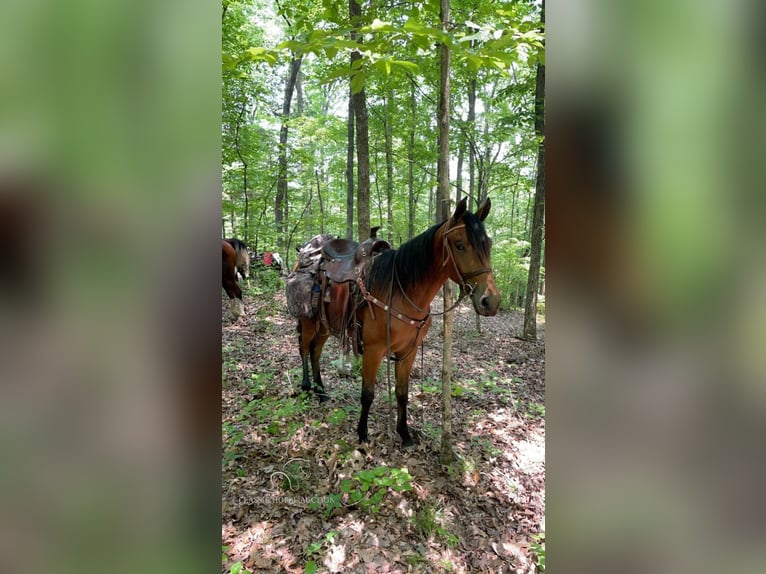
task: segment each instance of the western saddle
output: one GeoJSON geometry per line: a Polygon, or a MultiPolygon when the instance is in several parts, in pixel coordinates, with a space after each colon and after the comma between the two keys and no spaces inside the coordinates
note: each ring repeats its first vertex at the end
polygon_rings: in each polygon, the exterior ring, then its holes
{"type": "Polygon", "coordinates": [[[357,283],[358,279],[365,283],[375,257],[381,253],[392,248],[388,242],[377,238],[378,226],[371,229],[370,237],[361,243],[342,238],[325,241],[322,245],[322,260],[319,277],[323,301],[328,305],[321,305],[320,319],[333,333],[340,336],[343,345],[345,332],[352,340],[354,352],[359,355],[362,351],[360,326],[356,320],[356,312],[363,299],[357,283]]]}

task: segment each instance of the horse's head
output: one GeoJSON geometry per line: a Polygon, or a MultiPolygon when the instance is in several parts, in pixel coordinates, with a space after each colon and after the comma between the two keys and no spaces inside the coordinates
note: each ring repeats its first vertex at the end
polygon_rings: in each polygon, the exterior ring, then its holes
{"type": "Polygon", "coordinates": [[[444,257],[443,264],[450,278],[470,293],[471,299],[475,310],[479,315],[492,316],[496,314],[500,303],[500,294],[495,284],[490,263],[491,240],[486,234],[483,223],[490,210],[491,203],[488,197],[475,213],[467,211],[467,198],[463,198],[458,204],[454,213],[448,221],[444,233],[444,257]]]}

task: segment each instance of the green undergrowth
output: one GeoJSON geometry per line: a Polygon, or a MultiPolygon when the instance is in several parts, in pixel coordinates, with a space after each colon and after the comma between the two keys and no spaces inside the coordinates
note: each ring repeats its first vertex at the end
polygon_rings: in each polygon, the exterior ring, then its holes
{"type": "Polygon", "coordinates": [[[347,507],[357,507],[367,512],[376,513],[380,510],[388,493],[392,491],[399,493],[412,490],[412,478],[407,468],[393,468],[385,466],[379,466],[369,470],[361,469],[350,478],[345,478],[340,481],[339,492],[329,494],[321,501],[312,501],[309,505],[310,510],[319,510],[323,507],[324,517],[329,517],[336,508],[347,507]]]}

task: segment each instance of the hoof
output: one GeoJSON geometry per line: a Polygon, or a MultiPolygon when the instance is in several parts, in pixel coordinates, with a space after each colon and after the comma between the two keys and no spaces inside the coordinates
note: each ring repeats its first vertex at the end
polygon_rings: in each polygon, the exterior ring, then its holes
{"type": "Polygon", "coordinates": [[[399,434],[402,439],[402,446],[405,448],[410,448],[420,442],[420,438],[418,433],[415,429],[409,428],[405,435],[399,434]]]}
{"type": "Polygon", "coordinates": [[[330,400],[332,398],[327,393],[323,392],[317,392],[316,394],[319,400],[320,404],[324,403],[330,400]]]}

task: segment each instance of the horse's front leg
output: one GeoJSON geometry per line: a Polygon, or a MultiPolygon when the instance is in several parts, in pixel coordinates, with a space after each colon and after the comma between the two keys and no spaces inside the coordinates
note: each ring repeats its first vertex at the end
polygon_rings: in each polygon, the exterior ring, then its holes
{"type": "Polygon", "coordinates": [[[368,417],[371,405],[374,398],[378,368],[385,353],[385,346],[371,346],[365,349],[362,365],[362,374],[363,380],[362,384],[361,401],[362,408],[357,430],[360,442],[368,442],[368,417]]]}
{"type": "Polygon", "coordinates": [[[395,391],[397,403],[397,424],[396,429],[402,440],[403,447],[411,447],[414,443],[408,429],[407,420],[408,390],[410,372],[416,355],[413,351],[408,357],[403,360],[396,363],[395,368],[396,384],[395,391]]]}

